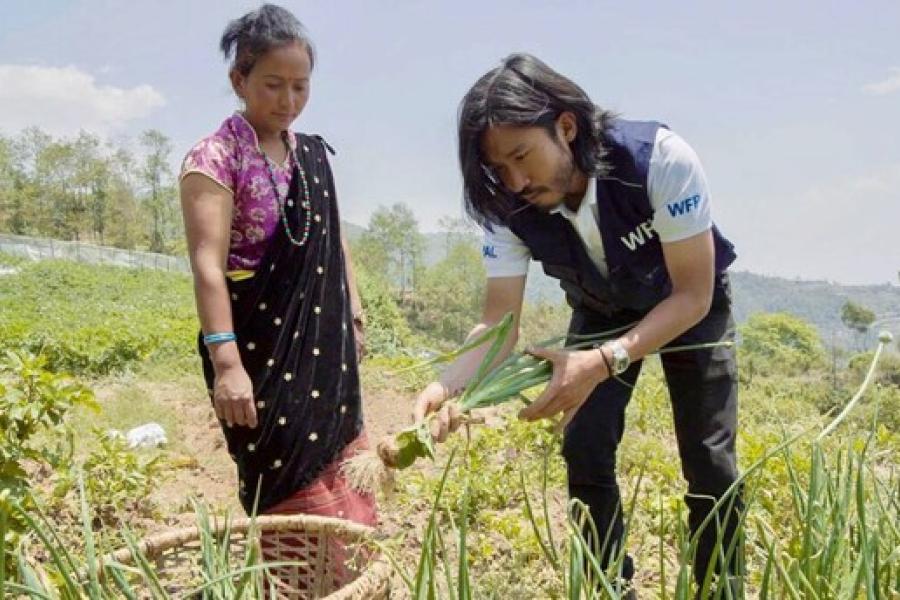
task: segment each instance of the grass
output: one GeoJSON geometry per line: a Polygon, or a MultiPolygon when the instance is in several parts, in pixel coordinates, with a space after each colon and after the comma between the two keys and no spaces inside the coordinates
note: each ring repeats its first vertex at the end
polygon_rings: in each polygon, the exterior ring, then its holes
{"type": "Polygon", "coordinates": [[[146,390],[146,384],[141,386],[118,382],[106,390],[111,392],[109,397],[98,399],[102,409],[99,413],[85,409],[76,410],[72,416],[71,425],[77,430],[87,431],[94,427],[104,430],[117,430],[124,433],[137,426],[152,422],[159,423],[165,431],[169,440],[177,444],[181,438],[178,414],[165,404],[157,402],[146,390]]]}
{"type": "Polygon", "coordinates": [[[177,274],[112,267],[90,266],[62,261],[21,262],[18,274],[0,277],[0,349],[26,350],[47,356],[52,368],[91,377],[127,372],[147,363],[162,363],[170,374],[191,357],[195,342],[197,323],[189,277],[177,274]]]}
{"type": "MultiPolygon", "coordinates": [[[[199,548],[188,559],[194,564],[186,569],[177,566],[178,573],[163,573],[157,561],[151,560],[139,544],[139,540],[127,524],[123,523],[114,539],[95,532],[92,523],[92,510],[87,501],[83,477],[79,475],[78,482],[83,543],[81,552],[74,553],[60,536],[53,520],[40,508],[25,511],[13,505],[12,511],[27,521],[34,544],[43,550],[48,558],[40,564],[31,559],[28,545],[21,545],[14,551],[19,575],[13,582],[0,576],[0,597],[6,598],[8,592],[22,599],[104,600],[116,598],[150,598],[154,600],[201,597],[217,600],[259,599],[275,586],[274,569],[286,567],[306,567],[301,561],[263,561],[257,543],[239,544],[231,535],[230,516],[212,515],[203,504],[195,504],[196,525],[199,531],[199,548]],[[117,558],[111,553],[122,539],[131,559],[117,558]]],[[[5,540],[7,511],[0,511],[0,540],[5,540]]],[[[253,518],[246,539],[255,540],[257,529],[253,518]]],[[[0,569],[5,569],[4,561],[8,550],[4,544],[0,551],[0,569]]]]}
{"type": "MultiPolygon", "coordinates": [[[[900,486],[895,456],[900,455],[900,435],[896,426],[900,393],[889,383],[873,383],[828,435],[814,439],[846,405],[849,394],[834,397],[828,375],[816,371],[791,377],[772,369],[741,385],[741,429],[737,451],[745,473],[759,463],[746,481],[749,506],[746,519],[748,594],[774,598],[884,598],[900,595],[898,513],[900,486]],[[788,449],[772,450],[803,432],[788,449]],[[837,405],[829,417],[819,409],[837,405]]],[[[431,574],[423,573],[416,592],[443,598],[539,598],[588,597],[586,578],[611,580],[615,573],[600,573],[589,564],[579,573],[575,565],[583,564],[584,548],[576,535],[565,493],[565,467],[559,455],[559,439],[543,426],[518,422],[507,408],[492,408],[491,427],[473,428],[470,441],[460,437],[436,449],[437,460],[447,471],[425,462],[403,473],[394,496],[380,503],[387,526],[407,533],[385,543],[413,584],[425,554],[431,574]],[[445,462],[455,449],[456,461],[445,462]],[[423,555],[423,540],[431,547],[423,555]]],[[[42,313],[65,310],[65,318],[79,325],[118,327],[126,320],[142,320],[136,339],[156,339],[157,346],[142,358],[126,360],[107,375],[91,365],[81,373],[101,385],[104,412],[75,414],[78,430],[89,431],[89,425],[124,430],[151,420],[162,423],[177,451],[180,418],[151,391],[153,385],[169,385],[194,397],[203,397],[193,347],[196,326],[189,286],[168,276],[146,281],[119,277],[119,270],[63,275],[69,264],[38,267],[24,262],[22,274],[0,278],[0,327],[30,326],[29,331],[45,334],[61,331],[58,324],[34,323],[34,308],[17,307],[15,278],[26,276],[26,295],[42,313]],[[93,297],[110,293],[119,284],[117,313],[93,297]],[[167,322],[163,335],[145,335],[167,322]],[[66,297],[58,296],[63,289],[79,291],[66,297]]],[[[648,360],[627,414],[627,434],[619,450],[619,472],[628,514],[629,550],[638,560],[637,584],[641,597],[689,598],[691,539],[687,531],[682,499],[684,493],[665,385],[657,361],[648,360]]],[[[428,376],[421,373],[385,374],[413,364],[416,359],[376,357],[362,367],[367,388],[409,397],[428,376]]],[[[43,531],[55,549],[68,550],[77,565],[88,558],[88,534],[82,523],[74,534],[68,525],[55,542],[52,531],[43,531]]],[[[17,585],[59,585],[41,578],[60,566],[53,559],[19,575],[17,585]]],[[[93,557],[118,546],[122,533],[99,531],[93,557]]],[[[77,328],[80,345],[92,340],[90,328],[77,328]]],[[[95,361],[109,360],[109,353],[78,353],[95,361]]],[[[77,441],[86,448],[95,442],[81,434],[77,441]]],[[[112,338],[107,334],[98,338],[101,346],[112,338]]],[[[55,513],[43,526],[55,527],[55,513]]]]}
{"type": "MultiPolygon", "coordinates": [[[[812,398],[802,396],[804,386],[777,395],[778,381],[761,381],[743,392],[746,406],[740,443],[748,507],[744,514],[748,571],[745,593],[763,598],[820,598],[893,597],[900,592],[900,531],[900,479],[892,459],[900,448],[898,436],[884,433],[878,421],[878,403],[886,391],[864,386],[846,405],[857,411],[867,406],[871,419],[861,424],[850,411],[840,420],[818,414],[812,398]]],[[[440,581],[461,567],[455,562],[466,556],[471,588],[477,598],[525,598],[592,597],[583,583],[589,576],[603,588],[598,597],[611,597],[602,580],[611,583],[616,573],[601,573],[594,564],[578,573],[585,549],[560,502],[564,476],[553,437],[539,427],[524,425],[509,416],[499,433],[496,429],[478,429],[469,443],[465,466],[435,474],[419,471],[404,473],[396,503],[400,506],[419,506],[418,499],[430,493],[445,518],[427,524],[423,538],[435,554],[426,565],[435,572],[426,579],[440,581]],[[461,521],[468,522],[465,553],[451,549],[442,558],[438,534],[428,534],[428,528],[442,526],[453,533],[461,521]],[[509,465],[513,462],[520,467],[527,484],[513,490],[509,465]],[[545,493],[532,474],[545,472],[550,493],[545,493]],[[517,583],[510,573],[528,574],[526,584],[517,583]],[[567,530],[547,525],[553,521],[569,523],[567,530]],[[499,536],[511,540],[511,545],[496,543],[499,536]]],[[[638,585],[641,597],[693,598],[691,560],[697,541],[687,533],[678,460],[671,438],[668,406],[658,366],[651,363],[635,394],[628,416],[628,432],[620,452],[620,475],[628,504],[629,550],[638,558],[638,585]]],[[[710,597],[728,598],[731,592],[706,581],[705,593],[710,597]]],[[[436,598],[463,598],[447,584],[436,592],[436,598]]],[[[461,450],[463,440],[454,441],[448,450],[438,449],[438,457],[461,450]]],[[[421,560],[405,568],[422,567],[421,560]]]]}
{"type": "MultiPolygon", "coordinates": [[[[885,598],[897,593],[897,513],[900,485],[892,458],[900,447],[896,434],[883,434],[878,422],[878,398],[893,398],[879,387],[859,396],[855,408],[829,435],[816,442],[812,433],[823,432],[829,421],[816,411],[814,399],[803,395],[816,388],[773,379],[742,389],[744,409],[740,451],[745,472],[755,463],[762,465],[747,479],[749,503],[747,526],[748,593],[761,597],[850,598],[879,593],[885,598]],[[812,432],[787,450],[773,451],[778,445],[804,431],[812,432]],[[863,423],[855,411],[870,416],[863,423]]],[[[495,427],[475,428],[470,441],[460,438],[437,450],[441,463],[456,450],[458,460],[444,472],[427,468],[405,471],[394,499],[381,503],[384,516],[430,514],[422,532],[411,532],[405,541],[391,543],[398,569],[407,571],[412,593],[439,598],[589,598],[596,581],[607,596],[614,576],[585,563],[584,543],[577,535],[564,495],[564,467],[558,453],[558,439],[544,426],[522,423],[500,409],[495,427]],[[426,555],[428,574],[417,571],[426,555]],[[436,487],[442,479],[441,496],[435,501],[436,487]]],[[[686,530],[678,459],[672,441],[668,403],[658,364],[650,360],[628,412],[628,433],[620,451],[620,471],[629,519],[629,551],[638,558],[638,586],[641,597],[691,598],[690,558],[692,541],[686,530]]],[[[115,421],[128,422],[128,407],[143,397],[127,391],[113,400],[115,421]]],[[[38,569],[27,580],[41,581],[38,569]]]]}

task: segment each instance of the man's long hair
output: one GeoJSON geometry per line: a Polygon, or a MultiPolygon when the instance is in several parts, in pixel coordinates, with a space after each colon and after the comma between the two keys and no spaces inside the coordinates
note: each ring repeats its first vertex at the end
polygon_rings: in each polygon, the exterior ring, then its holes
{"type": "Polygon", "coordinates": [[[577,126],[577,135],[570,145],[576,166],[587,175],[602,175],[605,171],[602,133],[614,115],[596,106],[579,86],[532,55],[519,53],[506,57],[500,65],[479,78],[462,100],[458,115],[459,158],[463,179],[466,210],[470,217],[482,226],[503,225],[508,215],[522,204],[522,200],[507,190],[486,164],[482,150],[483,135],[489,127],[501,125],[543,127],[555,141],[555,123],[560,114],[567,111],[574,114],[577,126]]]}

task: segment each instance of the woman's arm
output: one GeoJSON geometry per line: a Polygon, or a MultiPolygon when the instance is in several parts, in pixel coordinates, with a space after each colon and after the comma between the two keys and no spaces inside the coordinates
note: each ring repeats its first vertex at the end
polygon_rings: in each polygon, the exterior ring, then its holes
{"type": "MultiPolygon", "coordinates": [[[[180,187],[181,201],[189,254],[194,280],[195,297],[202,330],[205,334],[233,331],[232,313],[225,273],[230,239],[233,199],[231,192],[204,175],[197,173],[190,173],[182,179],[180,187]]],[[[213,398],[217,416],[229,425],[256,426],[256,415],[250,380],[242,365],[236,341],[208,345],[208,349],[215,372],[216,381],[213,398]]]]}

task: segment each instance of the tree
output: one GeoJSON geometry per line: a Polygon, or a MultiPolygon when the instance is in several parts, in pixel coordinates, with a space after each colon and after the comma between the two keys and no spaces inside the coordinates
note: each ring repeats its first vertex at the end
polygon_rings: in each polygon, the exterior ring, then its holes
{"type": "Polygon", "coordinates": [[[445,258],[449,257],[452,249],[459,243],[469,243],[473,245],[477,245],[477,229],[471,221],[466,219],[448,216],[444,216],[439,219],[438,223],[439,229],[445,233],[445,258]]]}
{"type": "Polygon", "coordinates": [[[81,132],[74,143],[74,150],[78,164],[75,176],[75,189],[80,212],[83,217],[79,229],[103,245],[108,223],[108,209],[110,174],[108,158],[102,152],[100,139],[92,134],[81,132]]]}
{"type": "Polygon", "coordinates": [[[767,374],[776,374],[795,375],[823,366],[825,361],[825,350],[818,333],[814,326],[793,315],[786,313],[758,313],[750,316],[746,323],[740,327],[742,362],[751,374],[761,371],[767,374]]]}
{"type": "Polygon", "coordinates": [[[96,135],[82,131],[74,138],[55,139],[33,126],[10,138],[0,136],[0,229],[18,234],[36,235],[61,239],[88,240],[130,249],[148,245],[154,251],[177,251],[183,239],[181,220],[176,201],[175,181],[168,162],[172,144],[163,134],[153,130],[145,132],[140,139],[141,154],[138,159],[125,147],[109,147],[96,135]]]}
{"type": "Polygon", "coordinates": [[[14,143],[16,156],[18,157],[20,169],[25,173],[33,177],[37,168],[38,157],[53,142],[53,138],[48,134],[36,127],[28,127],[22,131],[14,143]]]}
{"type": "Polygon", "coordinates": [[[126,147],[119,147],[115,151],[110,162],[110,181],[108,205],[109,222],[115,224],[106,239],[108,244],[125,249],[132,249],[136,248],[143,235],[143,219],[136,192],[135,174],[137,170],[135,156],[126,147]]]}
{"type": "Polygon", "coordinates": [[[37,127],[28,127],[13,142],[13,152],[14,160],[20,178],[16,180],[15,204],[11,227],[14,232],[20,234],[50,234],[41,224],[46,222],[46,201],[38,171],[38,158],[53,141],[51,137],[37,127]]]}
{"type": "Polygon", "coordinates": [[[78,160],[73,143],[63,140],[52,142],[40,150],[35,162],[35,176],[39,192],[35,223],[37,230],[40,234],[66,240],[75,238],[80,224],[81,217],[76,186],[76,176],[78,168],[78,160]]]}
{"type": "Polygon", "coordinates": [[[423,237],[418,230],[418,224],[411,210],[406,204],[398,203],[388,208],[379,206],[371,216],[367,230],[362,234],[358,247],[360,251],[354,256],[361,256],[362,263],[372,272],[385,274],[387,281],[397,287],[400,299],[404,300],[416,290],[416,275],[424,245],[423,237]]]}
{"type": "Polygon", "coordinates": [[[446,258],[429,268],[424,270],[409,317],[410,322],[429,336],[456,344],[461,343],[480,315],[484,299],[486,275],[479,251],[468,242],[463,241],[455,244],[446,258]]]}
{"type": "Polygon", "coordinates": [[[58,238],[80,240],[83,236],[97,238],[97,202],[104,203],[108,184],[107,161],[101,150],[99,137],[83,131],[74,139],[54,139],[37,128],[28,128],[17,139],[0,144],[0,211],[5,214],[3,220],[7,229],[20,234],[30,233],[58,238]]]}
{"type": "Polygon", "coordinates": [[[26,171],[27,165],[26,155],[27,149],[22,140],[25,133],[19,138],[0,138],[0,225],[4,230],[23,235],[32,232],[36,201],[33,182],[26,171]]]}
{"type": "Polygon", "coordinates": [[[367,271],[371,277],[380,279],[387,287],[390,283],[390,276],[388,272],[390,260],[389,255],[390,248],[382,240],[366,231],[357,238],[352,244],[352,253],[354,264],[367,271]]]}
{"type": "Polygon", "coordinates": [[[374,354],[397,354],[410,344],[412,336],[409,326],[392,293],[383,278],[374,275],[356,263],[355,275],[360,297],[367,321],[365,332],[367,352],[374,354]]]}
{"type": "Polygon", "coordinates": [[[863,306],[848,300],[843,306],[841,310],[841,319],[845,326],[860,333],[866,333],[869,327],[875,320],[876,316],[874,312],[863,306]]]}
{"type": "Polygon", "coordinates": [[[145,188],[144,206],[149,214],[151,222],[149,248],[153,252],[164,252],[167,248],[167,242],[172,239],[177,228],[176,222],[175,187],[168,161],[172,150],[170,140],[158,130],[147,130],[141,135],[140,142],[145,154],[139,172],[145,188]]]}
{"type": "Polygon", "coordinates": [[[13,214],[16,208],[14,197],[15,195],[15,180],[16,176],[13,161],[13,146],[12,141],[4,136],[0,135],[0,223],[6,228],[13,219],[13,214]]]}
{"type": "Polygon", "coordinates": [[[861,305],[848,300],[842,307],[841,312],[841,319],[844,325],[857,333],[857,345],[859,349],[863,343],[864,337],[870,327],[876,318],[875,313],[867,308],[861,305]]]}

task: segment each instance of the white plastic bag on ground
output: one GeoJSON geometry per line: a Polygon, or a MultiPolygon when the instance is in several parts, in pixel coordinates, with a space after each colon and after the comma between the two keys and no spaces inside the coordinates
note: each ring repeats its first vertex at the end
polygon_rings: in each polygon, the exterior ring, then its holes
{"type": "Polygon", "coordinates": [[[130,448],[143,448],[156,447],[167,444],[167,440],[165,432],[161,425],[157,423],[148,423],[132,429],[127,432],[126,437],[130,448]]]}

